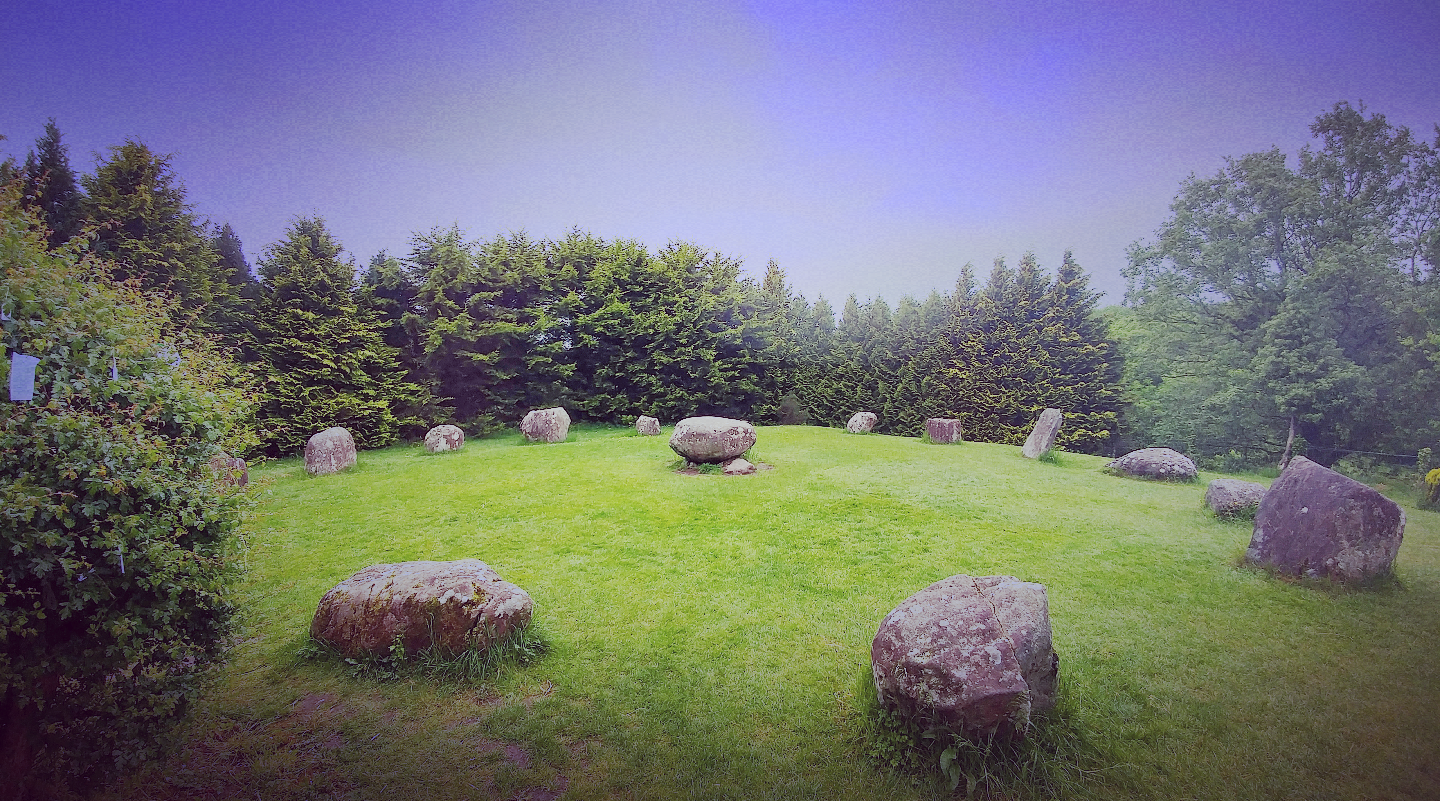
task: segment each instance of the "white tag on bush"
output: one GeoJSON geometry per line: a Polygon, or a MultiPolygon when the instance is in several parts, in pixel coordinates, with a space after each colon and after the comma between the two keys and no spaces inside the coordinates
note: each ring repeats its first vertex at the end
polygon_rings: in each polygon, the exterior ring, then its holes
{"type": "Polygon", "coordinates": [[[33,400],[35,379],[40,358],[15,352],[11,359],[9,390],[10,400],[16,402],[33,400]]]}

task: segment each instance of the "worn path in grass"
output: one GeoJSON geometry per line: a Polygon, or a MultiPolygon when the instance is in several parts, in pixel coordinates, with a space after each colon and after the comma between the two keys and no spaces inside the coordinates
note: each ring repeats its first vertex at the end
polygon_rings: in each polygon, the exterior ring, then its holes
{"type": "Polygon", "coordinates": [[[1075,795],[1094,798],[1435,798],[1440,786],[1440,515],[1411,509],[1395,587],[1363,593],[1293,584],[1234,566],[1249,538],[1249,525],[1217,521],[1202,511],[1203,486],[1138,482],[1101,474],[1102,458],[1063,454],[1059,465],[1023,460],[1018,448],[972,443],[949,446],[801,426],[760,428],[757,457],[776,469],[745,477],[677,475],[665,437],[638,437],[616,429],[579,429],[566,444],[524,445],[514,436],[470,441],[460,453],[430,456],[415,446],[362,453],[357,470],[312,480],[293,459],[257,469],[261,507],[246,529],[249,576],[239,596],[250,635],[185,732],[177,756],[129,788],[136,797],[386,798],[922,798],[945,794],[936,782],[878,771],[866,761],[859,685],[868,671],[868,648],[880,619],[907,595],[950,574],[1009,574],[1048,585],[1067,719],[1100,760],[1075,795]],[[553,647],[543,659],[483,686],[351,679],[341,665],[297,660],[316,602],[329,587],[370,563],[479,557],[535,597],[537,625],[553,647]]]}

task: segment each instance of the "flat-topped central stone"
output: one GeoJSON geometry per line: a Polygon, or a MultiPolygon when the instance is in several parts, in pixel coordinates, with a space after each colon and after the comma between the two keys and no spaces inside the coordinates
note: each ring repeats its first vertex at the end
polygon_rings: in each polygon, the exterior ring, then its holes
{"type": "Polygon", "coordinates": [[[744,454],[756,441],[756,432],[753,426],[746,421],[714,416],[698,416],[684,419],[677,423],[668,444],[679,455],[693,463],[721,463],[744,454]]]}

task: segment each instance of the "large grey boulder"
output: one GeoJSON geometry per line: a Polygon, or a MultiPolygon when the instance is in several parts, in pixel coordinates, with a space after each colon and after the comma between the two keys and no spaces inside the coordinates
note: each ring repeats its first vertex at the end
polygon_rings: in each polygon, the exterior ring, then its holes
{"type": "Polygon", "coordinates": [[[357,452],[354,440],[349,431],[342,427],[331,427],[313,435],[308,440],[304,450],[304,462],[307,473],[313,476],[333,474],[352,466],[357,463],[357,452]]]}
{"type": "Polygon", "coordinates": [[[1007,576],[974,577],[958,575],[936,582],[902,602],[882,622],[872,644],[872,673],[880,703],[926,726],[944,726],[975,739],[1024,734],[1033,715],[1055,706],[1059,661],[1052,647],[1046,587],[1007,576]]]}
{"type": "Polygon", "coordinates": [[[1177,481],[1194,481],[1198,476],[1198,469],[1192,460],[1171,448],[1146,448],[1131,452],[1108,463],[1105,469],[1111,472],[1142,479],[1177,481]]]}
{"type": "Polygon", "coordinates": [[[925,421],[926,434],[931,442],[937,444],[951,444],[963,441],[963,428],[960,419],[930,418],[925,421]]]}
{"type": "Polygon", "coordinates": [[[1034,427],[1022,447],[1022,455],[1031,459],[1036,459],[1052,449],[1063,420],[1063,415],[1058,409],[1047,408],[1040,415],[1034,427]]]}
{"type": "Polygon", "coordinates": [[[1297,577],[1323,577],[1346,582],[1361,582],[1390,573],[1403,537],[1406,516],[1400,506],[1374,489],[1302,457],[1295,457],[1265,494],[1257,512],[1252,539],[1245,555],[1246,562],[1297,577]]]}
{"type": "Polygon", "coordinates": [[[639,434],[648,436],[659,435],[661,432],[660,422],[657,418],[643,415],[637,418],[636,423],[636,429],[639,434]]]}
{"type": "Polygon", "coordinates": [[[432,428],[425,434],[424,443],[426,451],[430,453],[441,453],[459,450],[464,444],[464,432],[454,425],[444,424],[432,428]]]}
{"type": "Polygon", "coordinates": [[[526,414],[521,423],[520,428],[527,440],[554,443],[566,441],[571,420],[565,409],[560,406],[544,409],[532,410],[526,414]]]}
{"type": "Polygon", "coordinates": [[[710,463],[719,464],[740,456],[756,443],[756,432],[753,426],[745,421],[713,416],[699,416],[684,419],[677,423],[668,444],[676,453],[690,462],[700,464],[710,463]]]}
{"type": "Polygon", "coordinates": [[[1253,517],[1266,492],[1266,487],[1258,483],[1234,479],[1213,479],[1207,486],[1205,501],[1206,505],[1216,516],[1224,518],[1253,517]]]}
{"type": "Polygon", "coordinates": [[[409,654],[434,646],[453,655],[467,649],[483,650],[529,625],[534,603],[526,591],[502,579],[492,568],[476,558],[446,562],[422,561],[375,565],[362,569],[327,592],[321,600],[311,624],[311,635],[349,657],[387,655],[397,636],[409,654]]]}
{"type": "Polygon", "coordinates": [[[864,411],[854,413],[848,422],[846,428],[848,433],[857,434],[870,433],[873,429],[878,420],[878,415],[872,412],[864,411]]]}

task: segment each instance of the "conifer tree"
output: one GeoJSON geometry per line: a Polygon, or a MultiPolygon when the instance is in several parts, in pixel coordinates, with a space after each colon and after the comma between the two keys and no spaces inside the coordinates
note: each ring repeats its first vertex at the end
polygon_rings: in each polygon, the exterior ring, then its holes
{"type": "Polygon", "coordinates": [[[395,350],[383,343],[383,324],[358,306],[354,292],[354,267],[319,217],[299,217],[290,225],[285,238],[269,247],[260,263],[262,286],[256,317],[257,351],[266,368],[266,388],[260,414],[261,439],[268,454],[276,456],[298,453],[312,434],[334,425],[349,429],[360,447],[375,448],[395,442],[401,423],[394,410],[420,389],[403,381],[395,350]]]}
{"type": "Polygon", "coordinates": [[[36,211],[47,228],[46,237],[51,250],[58,247],[80,232],[85,222],[85,215],[82,206],[83,197],[74,172],[69,162],[68,147],[62,143],[62,137],[53,117],[46,124],[44,134],[36,141],[36,149],[28,154],[23,170],[23,205],[36,211]]]}
{"type": "Polygon", "coordinates": [[[182,314],[180,322],[206,331],[215,329],[215,314],[232,305],[235,291],[220,267],[209,236],[187,202],[185,189],[171,168],[171,156],[155,154],[144,144],[132,139],[110,150],[109,158],[98,166],[94,175],[83,178],[86,194],[83,206],[96,231],[93,252],[111,264],[116,279],[137,279],[144,290],[167,292],[179,298],[182,314]]]}

